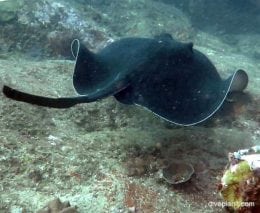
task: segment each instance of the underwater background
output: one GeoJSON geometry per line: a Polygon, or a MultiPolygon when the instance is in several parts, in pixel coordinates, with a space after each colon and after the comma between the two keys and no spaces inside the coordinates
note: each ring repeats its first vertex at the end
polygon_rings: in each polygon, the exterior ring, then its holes
{"type": "Polygon", "coordinates": [[[70,48],[71,41],[78,37],[91,50],[95,52],[101,49],[111,42],[124,37],[153,37],[162,33],[169,33],[179,41],[194,43],[194,47],[207,55],[217,68],[223,79],[239,69],[245,69],[249,76],[249,83],[244,95],[233,96],[212,119],[198,126],[182,127],[171,124],[140,107],[121,104],[111,97],[92,103],[78,105],[69,109],[50,109],[13,101],[0,94],[0,212],[25,213],[36,212],[40,213],[51,212],[109,212],[113,213],[126,212],[150,213],[157,212],[226,212],[225,208],[208,204],[212,202],[223,202],[218,190],[225,167],[228,163],[228,154],[238,150],[260,145],[260,0],[254,0],[113,0],[37,0],[1,0],[0,5],[0,85],[6,84],[21,90],[35,94],[54,97],[75,95],[72,83],[72,78],[74,63],[70,48]],[[185,180],[180,184],[170,184],[169,174],[174,173],[185,180]],[[165,162],[177,162],[180,168],[165,172],[165,162]],[[192,165],[192,170],[186,165],[192,165]]]}

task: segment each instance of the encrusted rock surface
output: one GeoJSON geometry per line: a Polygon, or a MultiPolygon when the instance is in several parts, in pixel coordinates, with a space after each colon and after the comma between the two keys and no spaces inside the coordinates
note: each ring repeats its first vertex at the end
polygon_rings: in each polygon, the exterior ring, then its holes
{"type": "Polygon", "coordinates": [[[69,20],[77,20],[79,14],[73,11],[81,11],[82,29],[78,25],[67,34],[64,25],[66,18],[55,17],[56,13],[61,14],[66,2],[45,2],[47,8],[39,6],[46,1],[36,1],[26,7],[35,7],[33,14],[25,13],[23,18],[18,15],[18,26],[28,26],[18,34],[11,22],[4,25],[1,32],[8,36],[1,37],[0,72],[0,87],[4,83],[27,92],[55,97],[75,95],[72,84],[73,61],[67,60],[70,51],[64,48],[66,60],[46,60],[46,58],[57,59],[62,50],[57,47],[53,49],[49,42],[55,40],[63,31],[66,36],[60,43],[65,43],[73,37],[75,31],[94,51],[102,47],[109,39],[116,39],[121,36],[151,36],[164,30],[183,40],[193,40],[196,48],[207,54],[216,65],[224,78],[240,67],[248,72],[250,80],[246,95],[233,98],[233,102],[226,103],[222,110],[210,121],[198,127],[181,128],[170,124],[139,107],[122,105],[112,97],[93,103],[79,105],[70,109],[61,110],[38,107],[12,101],[0,95],[0,212],[32,212],[43,207],[48,201],[58,197],[62,200],[69,200],[72,206],[77,206],[77,212],[184,212],[223,212],[223,209],[208,205],[209,202],[221,201],[216,188],[227,161],[227,153],[260,144],[260,139],[260,94],[259,60],[243,51],[246,43],[254,49],[259,37],[237,36],[239,42],[234,46],[215,36],[193,29],[188,20],[181,12],[166,5],[144,1],[131,1],[126,7],[123,1],[117,5],[111,3],[113,7],[122,8],[117,15],[105,14],[109,12],[105,5],[98,10],[95,4],[87,6],[85,10],[75,6],[65,9],[71,11],[69,20]],[[174,162],[175,158],[194,166],[195,176],[182,185],[171,186],[162,181],[160,172],[165,160],[174,162]],[[119,14],[124,15],[125,26],[118,22],[119,14]],[[19,44],[27,54],[16,54],[19,44]],[[49,11],[53,16],[45,18],[43,11],[49,11]],[[103,34],[91,34],[86,33],[94,29],[103,34]],[[52,27],[54,17],[59,21],[52,27]],[[150,12],[142,12],[144,8],[150,8],[150,12]],[[173,17],[169,20],[170,10],[173,17]],[[52,9],[54,3],[57,10],[52,9]],[[160,23],[165,27],[155,25],[160,23]],[[38,32],[39,27],[44,29],[38,32]],[[38,14],[37,20],[34,13],[38,14]],[[41,57],[42,51],[45,58],[41,57]],[[31,33],[25,33],[25,29],[31,33]],[[45,55],[46,50],[49,55],[45,55]]]}

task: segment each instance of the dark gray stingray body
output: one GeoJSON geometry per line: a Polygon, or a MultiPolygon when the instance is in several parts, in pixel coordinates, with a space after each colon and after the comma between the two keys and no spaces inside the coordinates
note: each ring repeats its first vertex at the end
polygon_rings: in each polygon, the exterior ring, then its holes
{"type": "Polygon", "coordinates": [[[214,66],[207,57],[200,52],[194,49],[192,43],[182,43],[175,41],[169,34],[164,34],[153,39],[143,38],[126,38],[112,43],[98,53],[94,54],[82,45],[76,39],[72,44],[72,52],[76,59],[73,81],[74,88],[80,96],[76,97],[62,98],[55,99],[31,95],[4,86],[3,91],[6,96],[16,100],[44,106],[59,108],[67,108],[79,103],[85,103],[90,102],[113,95],[119,101],[126,104],[134,104],[142,106],[148,109],[163,118],[173,123],[187,126],[196,124],[205,120],[215,113],[220,107],[224,101],[228,93],[233,90],[237,90],[242,91],[247,86],[248,78],[245,72],[241,70],[236,72],[226,80],[222,80],[214,66]]]}

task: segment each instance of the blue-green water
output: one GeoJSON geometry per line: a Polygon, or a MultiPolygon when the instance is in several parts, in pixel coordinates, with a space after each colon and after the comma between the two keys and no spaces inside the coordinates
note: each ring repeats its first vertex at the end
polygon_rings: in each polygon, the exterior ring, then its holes
{"type": "MultiPolygon", "coordinates": [[[[245,1],[239,0],[219,0],[215,1],[199,0],[122,0],[118,1],[96,0],[52,1],[48,0],[30,1],[7,0],[0,3],[0,87],[5,84],[30,93],[52,97],[75,96],[72,81],[74,61],[70,48],[71,41],[76,38],[80,39],[92,52],[98,52],[111,43],[125,37],[139,37],[152,38],[163,33],[169,33],[177,40],[183,42],[194,42],[194,48],[206,54],[216,67],[222,78],[226,78],[236,70],[241,69],[245,70],[249,77],[249,84],[244,94],[231,97],[214,117],[198,126],[182,127],[174,125],[137,106],[120,104],[112,96],[92,103],[78,105],[69,109],[53,109],[36,106],[8,99],[1,92],[0,99],[0,212],[36,212],[44,207],[50,201],[57,197],[63,202],[69,201],[72,207],[71,212],[219,212],[225,212],[225,208],[209,205],[210,202],[223,202],[216,187],[219,183],[228,160],[228,153],[260,144],[260,119],[259,115],[260,95],[260,2],[256,0],[245,1]],[[192,165],[194,173],[187,182],[171,186],[163,177],[163,170],[169,161],[192,165]]],[[[69,207],[56,201],[40,212],[59,212],[69,207]],[[56,211],[52,208],[61,208],[56,211]]],[[[190,172],[178,170],[180,178],[190,172]]]]}

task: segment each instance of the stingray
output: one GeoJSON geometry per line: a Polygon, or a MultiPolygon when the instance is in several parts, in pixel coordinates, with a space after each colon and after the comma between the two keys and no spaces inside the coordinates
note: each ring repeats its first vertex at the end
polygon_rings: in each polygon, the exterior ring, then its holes
{"type": "Polygon", "coordinates": [[[73,80],[73,86],[78,95],[74,97],[55,98],[38,96],[20,91],[4,85],[3,92],[6,97],[19,101],[46,107],[57,108],[68,108],[79,104],[93,102],[113,95],[120,102],[125,104],[142,106],[164,119],[173,123],[186,126],[198,124],[209,118],[221,107],[227,96],[231,92],[244,90],[248,83],[248,77],[245,71],[241,70],[234,72],[231,76],[224,80],[221,78],[212,62],[201,52],[193,48],[193,43],[184,43],[176,41],[170,34],[163,34],[153,38],[123,38],[108,45],[97,53],[95,53],[86,48],[80,41],[76,39],[72,42],[71,47],[72,53],[76,60],[74,69],[73,80]]]}

